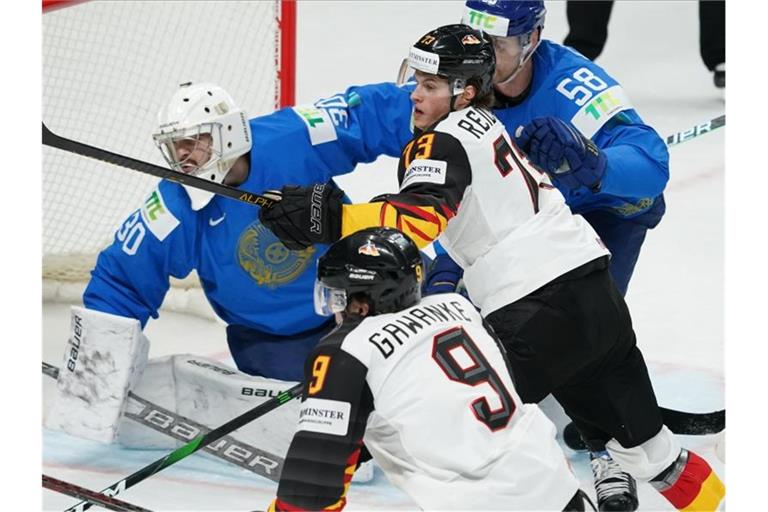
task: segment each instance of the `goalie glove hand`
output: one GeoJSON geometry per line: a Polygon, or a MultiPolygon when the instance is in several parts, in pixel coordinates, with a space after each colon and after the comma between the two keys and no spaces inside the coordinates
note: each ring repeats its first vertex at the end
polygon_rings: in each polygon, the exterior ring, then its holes
{"type": "Polygon", "coordinates": [[[262,208],[259,215],[261,223],[272,231],[289,250],[302,250],[312,245],[333,243],[339,239],[341,234],[342,205],[343,191],[337,188],[332,182],[324,184],[317,184],[305,187],[290,185],[284,186],[279,192],[280,200],[270,208],[262,208]]]}
{"type": "Polygon", "coordinates": [[[533,164],[546,171],[555,184],[571,190],[577,189],[583,186],[594,192],[598,192],[607,164],[606,157],[596,146],[592,140],[584,136],[569,123],[553,117],[535,118],[524,127],[518,128],[515,135],[516,143],[527,155],[533,164]]]}

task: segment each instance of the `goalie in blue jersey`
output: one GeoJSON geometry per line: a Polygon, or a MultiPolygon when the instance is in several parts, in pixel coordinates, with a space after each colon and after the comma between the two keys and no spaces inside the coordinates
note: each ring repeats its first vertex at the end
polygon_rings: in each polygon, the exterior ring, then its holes
{"type": "MultiPolygon", "coordinates": [[[[172,411],[207,425],[218,425],[289,386],[285,382],[302,380],[304,360],[322,337],[335,327],[334,321],[314,313],[313,294],[317,261],[325,246],[289,251],[259,220],[259,207],[162,179],[116,231],[113,243],[101,252],[83,297],[85,308],[73,308],[72,332],[81,356],[71,364],[72,372],[62,372],[61,414],[55,426],[75,435],[105,441],[117,440],[128,447],[172,447],[173,441],[148,431],[145,427],[122,419],[128,389],[172,411]],[[142,331],[150,317],[157,318],[171,278],[183,278],[196,269],[205,295],[216,314],[226,323],[226,338],[238,371],[197,355],[177,355],[147,360],[148,342],[142,331]],[[104,390],[83,396],[79,390],[104,390]]],[[[253,192],[278,189],[287,184],[306,185],[352,171],[358,163],[374,161],[381,154],[398,156],[403,143],[411,137],[409,96],[392,83],[356,87],[312,105],[290,107],[251,120],[224,89],[211,83],[182,84],[160,113],[153,139],[172,170],[253,192]]],[[[237,432],[239,438],[276,454],[287,452],[297,411],[290,403],[264,420],[237,432]]]]}

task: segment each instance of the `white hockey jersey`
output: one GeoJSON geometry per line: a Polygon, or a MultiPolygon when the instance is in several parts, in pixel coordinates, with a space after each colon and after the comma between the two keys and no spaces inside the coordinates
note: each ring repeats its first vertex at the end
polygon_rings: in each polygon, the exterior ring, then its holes
{"type": "Polygon", "coordinates": [[[342,223],[342,235],[373,225],[384,225],[401,229],[421,247],[437,238],[449,254],[464,270],[464,282],[473,301],[480,306],[485,316],[522,297],[571,270],[609,253],[592,227],[579,215],[572,214],[561,193],[553,187],[548,176],[534,167],[511,140],[502,123],[489,110],[469,107],[451,113],[429,130],[417,134],[403,150],[398,169],[400,193],[380,197],[365,205],[345,205],[342,223]]]}
{"type": "Polygon", "coordinates": [[[504,357],[497,343],[483,325],[482,318],[469,301],[457,294],[442,294],[422,299],[418,304],[397,313],[372,316],[351,327],[346,324],[319,344],[307,365],[308,395],[301,407],[299,428],[286,458],[275,509],[295,507],[331,510],[344,500],[331,489],[341,490],[348,465],[354,463],[361,436],[365,430],[365,444],[392,483],[407,492],[423,510],[562,510],[579,488],[555,439],[555,427],[536,405],[523,405],[516,392],[504,357]],[[325,496],[325,501],[307,501],[309,495],[325,496]],[[326,482],[327,494],[319,485],[326,482]]]}
{"type": "Polygon", "coordinates": [[[553,187],[548,176],[531,165],[520,150],[512,143],[504,127],[491,112],[471,107],[450,115],[436,126],[435,130],[450,134],[460,141],[467,154],[472,170],[471,184],[465,189],[457,215],[451,219],[439,240],[451,257],[464,268],[464,282],[470,295],[486,315],[524,296],[561,275],[587,262],[609,253],[591,226],[579,215],[572,214],[561,193],[553,187]]]}

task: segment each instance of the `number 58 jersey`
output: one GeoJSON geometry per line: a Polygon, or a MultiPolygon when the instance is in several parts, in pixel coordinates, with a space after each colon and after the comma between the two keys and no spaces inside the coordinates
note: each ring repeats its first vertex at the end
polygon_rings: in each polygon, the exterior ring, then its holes
{"type": "Polygon", "coordinates": [[[397,313],[372,316],[353,326],[346,323],[320,343],[306,365],[307,389],[300,413],[299,426],[287,456],[278,492],[277,508],[337,509],[345,503],[343,483],[352,472],[363,433],[366,446],[392,483],[408,493],[422,509],[507,510],[562,510],[579,488],[555,439],[555,427],[534,404],[521,404],[499,345],[483,325],[482,319],[470,302],[458,294],[443,294],[423,298],[418,304],[397,313]],[[306,501],[309,495],[326,496],[322,501],[306,501]],[[317,488],[324,481],[326,492],[317,488]]]}

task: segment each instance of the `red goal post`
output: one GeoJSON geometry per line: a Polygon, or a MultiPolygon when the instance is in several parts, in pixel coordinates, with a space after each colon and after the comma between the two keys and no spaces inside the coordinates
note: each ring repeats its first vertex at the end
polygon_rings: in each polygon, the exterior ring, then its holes
{"type": "MultiPolygon", "coordinates": [[[[210,81],[225,87],[252,118],[295,103],[296,23],[296,0],[280,1],[123,0],[116,2],[77,0],[42,0],[43,54],[43,121],[55,132],[89,144],[160,165],[165,165],[150,136],[156,125],[156,113],[180,83],[210,81]]],[[[155,185],[157,179],[45,147],[43,151],[43,261],[44,299],[78,303],[98,253],[111,242],[118,225],[136,208],[155,185]]],[[[173,285],[182,288],[198,288],[195,276],[173,285]]]]}

